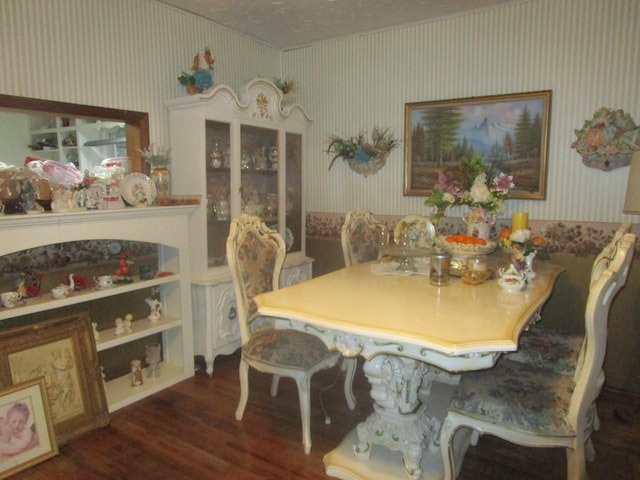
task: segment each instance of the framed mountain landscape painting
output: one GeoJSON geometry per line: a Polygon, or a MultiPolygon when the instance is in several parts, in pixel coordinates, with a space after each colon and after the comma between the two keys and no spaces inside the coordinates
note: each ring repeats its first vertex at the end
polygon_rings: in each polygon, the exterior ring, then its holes
{"type": "Polygon", "coordinates": [[[463,159],[480,158],[487,167],[513,176],[515,187],[509,194],[509,198],[520,199],[544,199],[546,194],[547,159],[551,102],[551,90],[533,92],[410,103],[405,104],[405,153],[404,196],[429,196],[441,173],[452,179],[458,175],[463,159]]]}

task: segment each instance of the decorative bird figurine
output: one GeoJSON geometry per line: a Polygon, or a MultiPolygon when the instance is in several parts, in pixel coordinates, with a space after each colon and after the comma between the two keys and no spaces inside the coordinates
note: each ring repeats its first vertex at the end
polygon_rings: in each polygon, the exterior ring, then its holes
{"type": "Polygon", "coordinates": [[[63,298],[67,296],[75,290],[74,274],[69,274],[69,284],[61,283],[52,289],[51,291],[54,298],[63,298]]]}

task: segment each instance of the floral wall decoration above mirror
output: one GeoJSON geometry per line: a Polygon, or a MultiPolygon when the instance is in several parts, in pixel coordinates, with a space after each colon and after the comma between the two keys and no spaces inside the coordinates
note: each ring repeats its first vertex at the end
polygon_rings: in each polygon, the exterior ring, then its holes
{"type": "Polygon", "coordinates": [[[616,110],[602,107],[594,113],[592,119],[586,119],[582,129],[574,131],[578,139],[570,145],[582,156],[582,160],[585,166],[606,171],[629,165],[633,151],[640,150],[640,129],[629,115],[620,109],[616,110]]]}

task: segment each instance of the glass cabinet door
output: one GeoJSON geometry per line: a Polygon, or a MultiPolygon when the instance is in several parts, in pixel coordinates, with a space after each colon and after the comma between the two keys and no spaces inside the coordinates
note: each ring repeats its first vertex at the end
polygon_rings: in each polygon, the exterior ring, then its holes
{"type": "Polygon", "coordinates": [[[207,246],[208,266],[212,267],[226,264],[226,241],[229,231],[231,214],[230,205],[231,172],[230,155],[230,124],[222,122],[206,120],[206,182],[207,232],[207,246]]]}
{"type": "Polygon", "coordinates": [[[302,135],[287,132],[285,137],[286,149],[286,197],[285,201],[286,207],[286,239],[288,251],[302,251],[303,216],[302,209],[302,135]]]}
{"type": "Polygon", "coordinates": [[[240,190],[241,212],[258,216],[273,229],[279,230],[278,217],[278,130],[245,125],[240,125],[241,149],[240,167],[241,175],[241,186],[240,190]]]}

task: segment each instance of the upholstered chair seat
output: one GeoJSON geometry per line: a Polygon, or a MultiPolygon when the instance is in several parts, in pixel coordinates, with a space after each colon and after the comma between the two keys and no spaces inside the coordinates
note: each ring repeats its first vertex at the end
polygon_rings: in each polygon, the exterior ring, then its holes
{"type": "Polygon", "coordinates": [[[449,407],[449,411],[518,431],[555,436],[575,435],[574,427],[568,422],[568,408],[575,385],[571,377],[553,372],[546,371],[524,364],[503,360],[490,370],[465,373],[461,381],[449,407]]]}
{"type": "Polygon", "coordinates": [[[265,328],[253,333],[248,342],[243,345],[242,352],[246,359],[267,364],[295,369],[303,371],[311,368],[325,360],[331,353],[324,343],[318,338],[303,332],[288,329],[280,330],[265,328]]]}
{"type": "Polygon", "coordinates": [[[510,353],[504,357],[511,361],[531,365],[541,369],[552,371],[563,375],[574,376],[579,355],[584,339],[583,335],[566,333],[541,325],[535,325],[522,335],[516,352],[510,353]]]}

